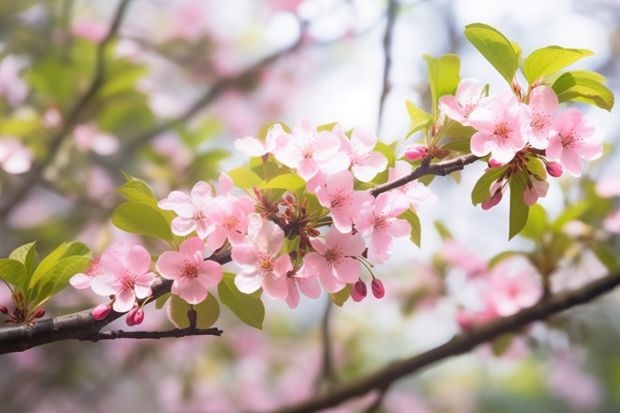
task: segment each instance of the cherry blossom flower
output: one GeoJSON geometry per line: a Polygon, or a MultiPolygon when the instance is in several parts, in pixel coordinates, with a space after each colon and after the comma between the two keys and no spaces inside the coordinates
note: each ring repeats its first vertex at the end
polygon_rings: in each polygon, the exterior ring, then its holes
{"type": "Polygon", "coordinates": [[[618,234],[620,234],[620,210],[616,210],[606,216],[602,224],[603,227],[606,231],[618,234]]]}
{"type": "Polygon", "coordinates": [[[472,278],[480,275],[486,272],[487,268],[487,264],[485,260],[476,254],[458,241],[453,239],[449,239],[443,244],[441,251],[441,256],[451,265],[463,271],[468,278],[472,278]]]}
{"type": "Polygon", "coordinates": [[[369,182],[379,173],[384,171],[387,167],[387,158],[382,154],[373,150],[377,143],[377,137],[371,133],[363,129],[359,128],[354,129],[351,134],[351,138],[347,140],[346,136],[339,127],[335,127],[333,132],[340,134],[344,149],[349,157],[351,165],[351,170],[356,179],[362,182],[369,182]]]}
{"type": "Polygon", "coordinates": [[[93,279],[98,275],[102,274],[102,272],[99,263],[101,257],[94,257],[88,267],[84,272],[73,275],[69,281],[72,286],[77,289],[85,289],[89,288],[93,279]]]}
{"type": "Polygon", "coordinates": [[[118,150],[119,144],[117,139],[113,136],[100,131],[92,125],[88,124],[82,124],[76,126],[73,132],[73,137],[77,148],[82,152],[86,152],[90,150],[97,154],[105,156],[114,154],[118,150]]]}
{"type": "Polygon", "coordinates": [[[531,179],[528,183],[524,192],[524,201],[526,205],[531,206],[535,204],[539,198],[545,197],[549,188],[549,184],[546,180],[531,179]]]}
{"type": "Polygon", "coordinates": [[[476,130],[471,139],[471,152],[477,156],[484,156],[490,153],[493,160],[503,164],[510,162],[516,153],[525,147],[526,142],[521,132],[525,116],[523,105],[512,95],[504,95],[487,99],[483,105],[479,106],[470,113],[468,121],[476,130]]]}
{"type": "Polygon", "coordinates": [[[100,273],[91,280],[91,289],[97,294],[103,296],[115,295],[113,309],[118,312],[127,312],[133,307],[137,299],[143,299],[151,294],[151,285],[155,279],[155,274],[149,270],[151,265],[151,256],[145,248],[139,245],[123,248],[119,246],[102,255],[99,264],[100,273]]]}
{"type": "Polygon", "coordinates": [[[326,174],[333,174],[345,170],[349,167],[350,162],[346,154],[341,147],[341,141],[335,132],[329,131],[319,131],[306,120],[302,120],[294,126],[290,139],[280,138],[274,152],[276,159],[288,167],[296,169],[297,173],[307,182],[320,171],[326,174]]]}
{"type": "Polygon", "coordinates": [[[312,278],[296,274],[296,275],[288,277],[287,281],[288,293],[286,300],[289,308],[296,308],[299,302],[300,297],[299,292],[310,298],[318,298],[322,292],[317,278],[312,278]]]}
{"type": "Polygon", "coordinates": [[[263,155],[276,152],[290,141],[291,135],[284,130],[281,124],[274,124],[268,131],[264,143],[252,136],[242,138],[234,140],[234,145],[236,149],[248,156],[253,157],[263,156],[263,155]]]}
{"type": "Polygon", "coordinates": [[[529,103],[526,107],[530,120],[529,122],[525,122],[522,131],[525,138],[530,145],[537,149],[546,149],[549,143],[549,139],[553,136],[554,132],[553,125],[553,116],[558,107],[559,103],[557,96],[551,88],[545,85],[541,85],[536,87],[530,92],[529,103]]]}
{"type": "Polygon", "coordinates": [[[31,168],[33,155],[29,148],[22,144],[20,140],[12,137],[0,137],[0,165],[7,173],[14,174],[19,174],[27,172],[31,168]]]}
{"type": "Polygon", "coordinates": [[[365,236],[370,236],[370,244],[368,248],[368,259],[374,263],[383,263],[391,256],[393,247],[393,241],[397,239],[404,239],[409,238],[411,232],[411,228],[407,220],[396,218],[409,208],[409,203],[407,198],[396,192],[388,192],[378,195],[374,205],[359,210],[360,217],[357,228],[360,233],[365,236]]]}
{"type": "Polygon", "coordinates": [[[363,239],[360,234],[343,233],[339,232],[336,228],[332,228],[323,238],[319,237],[310,239],[314,251],[308,253],[304,258],[302,267],[299,272],[310,277],[318,277],[324,289],[331,293],[339,291],[347,284],[355,283],[360,277],[360,262],[355,258],[362,254],[365,248],[365,244],[363,239]]]}
{"type": "Polygon", "coordinates": [[[564,168],[573,176],[578,177],[581,175],[582,167],[581,159],[592,160],[599,158],[602,154],[603,150],[601,140],[594,135],[595,129],[585,119],[581,111],[575,108],[570,108],[558,115],[554,122],[554,128],[557,134],[551,137],[549,145],[547,149],[546,154],[549,159],[559,161],[564,168]]]}
{"type": "Polygon", "coordinates": [[[270,221],[262,219],[259,214],[251,214],[248,218],[248,225],[246,242],[233,245],[231,257],[234,263],[242,269],[235,278],[235,283],[238,289],[242,292],[250,294],[262,287],[266,295],[274,299],[286,299],[289,292],[287,284],[287,273],[293,269],[288,254],[279,255],[284,244],[284,233],[278,225],[270,221]]]}
{"type": "Polygon", "coordinates": [[[0,62],[0,95],[4,96],[6,100],[11,106],[15,106],[21,103],[25,100],[28,93],[28,86],[20,76],[19,73],[25,65],[25,62],[21,59],[12,55],[7,55],[0,62]]]}
{"type": "Polygon", "coordinates": [[[158,205],[161,209],[174,211],[178,216],[174,218],[171,225],[172,231],[175,235],[185,236],[195,231],[201,239],[205,239],[213,230],[212,222],[208,218],[206,207],[213,199],[211,186],[207,183],[203,181],[199,181],[193,187],[189,195],[180,191],[172,191],[167,198],[159,201],[158,205]]]}
{"type": "MultiPolygon", "coordinates": [[[[416,180],[414,180],[398,187],[393,191],[402,193],[409,201],[410,205],[415,209],[420,205],[435,203],[437,200],[437,196],[424,184],[416,180]]],[[[412,165],[405,161],[400,160],[395,163],[394,167],[389,169],[388,174],[388,182],[393,182],[408,175],[412,172],[412,165]]]]}
{"type": "Polygon", "coordinates": [[[208,294],[208,289],[216,286],[220,281],[222,277],[222,270],[220,264],[212,260],[204,260],[204,254],[205,244],[199,237],[191,237],[183,242],[178,251],[165,251],[158,259],[156,265],[157,272],[163,277],[167,279],[174,280],[170,291],[190,304],[197,304],[205,300],[208,294]]]}
{"type": "Polygon", "coordinates": [[[464,125],[469,125],[468,120],[469,115],[478,105],[483,98],[485,86],[481,84],[478,80],[470,78],[466,78],[461,80],[457,88],[455,95],[447,95],[440,97],[438,104],[439,110],[452,119],[464,125]]]}
{"type": "Polygon", "coordinates": [[[354,183],[352,174],[348,171],[343,171],[328,177],[325,184],[317,189],[316,193],[320,203],[325,207],[330,209],[334,225],[341,233],[346,233],[351,231],[353,225],[359,216],[360,211],[370,207],[374,201],[374,199],[371,194],[365,191],[354,191],[353,188],[354,183]]]}
{"type": "Polygon", "coordinates": [[[492,268],[488,278],[489,282],[488,289],[485,294],[485,298],[491,308],[500,316],[510,316],[522,309],[534,305],[542,296],[542,287],[539,275],[534,267],[527,261],[519,257],[515,257],[501,262],[492,268]]]}

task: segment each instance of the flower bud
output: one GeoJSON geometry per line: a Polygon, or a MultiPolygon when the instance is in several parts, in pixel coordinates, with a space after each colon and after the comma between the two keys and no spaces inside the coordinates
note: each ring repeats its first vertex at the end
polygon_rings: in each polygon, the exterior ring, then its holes
{"type": "Polygon", "coordinates": [[[99,321],[103,320],[104,319],[109,315],[111,311],[111,307],[107,304],[100,304],[93,309],[91,314],[94,320],[99,321]]]}
{"type": "Polygon", "coordinates": [[[551,161],[546,163],[546,169],[548,174],[553,177],[559,177],[563,174],[563,170],[561,165],[560,164],[556,162],[551,161]]]}
{"type": "Polygon", "coordinates": [[[8,308],[6,306],[2,305],[0,305],[0,313],[4,314],[8,314],[9,312],[8,308]]]}
{"type": "Polygon", "coordinates": [[[133,319],[135,325],[138,325],[142,323],[144,319],[145,315],[144,311],[142,308],[138,308],[135,313],[133,319]]]}
{"type": "Polygon", "coordinates": [[[371,283],[371,288],[373,295],[375,298],[380,299],[384,297],[385,293],[385,289],[382,282],[378,279],[374,277],[371,283]]]}
{"type": "Polygon", "coordinates": [[[46,312],[46,311],[43,307],[39,307],[34,310],[33,315],[34,318],[40,318],[44,316],[46,312]]]}
{"type": "Polygon", "coordinates": [[[428,153],[428,148],[422,145],[414,144],[410,146],[405,150],[405,157],[410,160],[416,161],[417,160],[421,160],[427,157],[429,152],[428,153]]]}
{"type": "Polygon", "coordinates": [[[352,289],[351,290],[351,298],[356,302],[360,302],[367,294],[367,288],[365,283],[360,279],[354,284],[352,289]]]}

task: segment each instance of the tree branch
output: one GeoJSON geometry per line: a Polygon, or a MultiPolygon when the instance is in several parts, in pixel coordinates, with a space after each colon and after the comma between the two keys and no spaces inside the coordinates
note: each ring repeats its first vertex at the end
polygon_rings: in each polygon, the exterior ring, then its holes
{"type": "Polygon", "coordinates": [[[173,338],[178,338],[188,336],[194,336],[213,335],[220,336],[224,332],[217,328],[209,328],[205,329],[193,328],[188,328],[180,329],[179,328],[161,331],[133,331],[115,330],[103,332],[98,332],[82,340],[86,340],[95,342],[101,340],[108,340],[128,338],[133,339],[150,339],[173,338]]]}
{"type": "Polygon", "coordinates": [[[383,39],[384,64],[383,71],[382,90],[381,90],[378,113],[377,130],[377,134],[381,130],[385,101],[391,89],[389,78],[392,61],[392,56],[391,52],[393,33],[396,18],[397,6],[397,0],[388,0],[387,10],[386,15],[387,19],[383,39]]]}
{"type": "Polygon", "coordinates": [[[88,88],[84,93],[74,104],[72,108],[65,117],[61,129],[52,137],[45,157],[33,166],[26,176],[8,193],[3,195],[3,201],[0,205],[0,217],[5,219],[8,215],[41,179],[47,167],[53,163],[61,147],[62,142],[75,126],[87,105],[96,96],[99,89],[104,82],[106,69],[105,54],[108,46],[117,34],[129,4],[130,0],[121,0],[118,5],[109,29],[106,35],[96,49],[96,60],[94,73],[88,88]]]}
{"type": "Polygon", "coordinates": [[[557,313],[588,302],[620,285],[620,273],[616,273],[589,283],[578,289],[561,293],[554,295],[532,307],[523,310],[510,317],[501,318],[477,327],[456,336],[444,344],[418,355],[392,363],[386,367],[357,380],[341,386],[321,396],[315,396],[310,400],[278,410],[273,413],[306,413],[319,411],[326,408],[333,407],[345,401],[364,395],[373,390],[386,388],[396,381],[406,376],[416,373],[433,364],[454,356],[466,353],[481,344],[492,340],[506,333],[518,331],[534,321],[543,320],[557,313]]]}

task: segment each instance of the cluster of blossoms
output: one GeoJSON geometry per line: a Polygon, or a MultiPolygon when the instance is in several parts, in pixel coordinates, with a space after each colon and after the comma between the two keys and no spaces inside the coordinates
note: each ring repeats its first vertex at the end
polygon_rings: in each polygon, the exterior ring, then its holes
{"type": "Polygon", "coordinates": [[[366,285],[362,279],[362,267],[367,268],[372,278],[371,291],[379,299],[385,294],[382,283],[372,274],[371,267],[390,258],[395,240],[410,238],[410,223],[400,215],[422,203],[434,202],[435,196],[422,183],[412,182],[374,197],[369,191],[355,188],[373,180],[377,174],[386,172],[388,183],[412,172],[411,164],[399,160],[389,169],[386,157],[376,150],[377,138],[366,131],[355,129],[348,135],[338,124],[330,130],[320,130],[303,120],[289,134],[279,123],[270,128],[264,143],[252,137],[237,140],[236,147],[248,155],[261,158],[262,162],[279,162],[279,168],[291,169],[304,180],[305,190],[296,192],[254,189],[248,194],[235,192],[232,178],[222,173],[216,189],[204,181],[197,182],[189,193],[174,191],[157,203],[160,209],[173,211],[176,215],[170,224],[173,234],[184,238],[178,250],[165,251],[157,258],[153,272],[151,268],[151,257],[143,247],[112,247],[96,260],[85,273],[74,276],[71,282],[77,288],[90,287],[98,295],[114,297],[112,304],[100,306],[95,318],[105,318],[111,309],[120,312],[132,310],[130,324],[135,324],[143,317],[139,299],[149,298],[156,273],[172,282],[171,292],[191,304],[201,303],[222,278],[224,261],[207,258],[228,248],[236,274],[234,283],[240,291],[249,294],[261,289],[270,298],[286,301],[291,308],[296,307],[301,293],[312,298],[318,297],[323,290],[333,294],[349,287],[351,298],[358,302],[366,296],[366,285]],[[307,203],[311,197],[313,201],[312,208],[307,203]]]}
{"type": "MultiPolygon", "coordinates": [[[[489,155],[489,168],[495,168],[507,165],[506,173],[491,186],[491,198],[481,204],[485,210],[499,203],[510,177],[523,172],[527,180],[524,196],[525,203],[530,206],[546,194],[549,186],[543,169],[532,168],[532,159],[536,164],[543,163],[548,174],[554,177],[560,176],[564,169],[577,178],[582,173],[582,160],[594,160],[602,155],[602,144],[593,127],[589,124],[580,110],[576,108],[559,110],[558,96],[548,85],[533,83],[525,94],[517,83],[513,83],[513,92],[490,97],[486,93],[487,87],[475,79],[467,78],[461,80],[454,96],[448,95],[439,98],[439,111],[448,118],[474,130],[470,145],[472,154],[482,157],[489,155]]],[[[415,144],[406,154],[411,160],[426,156],[427,149],[415,144]]]]}

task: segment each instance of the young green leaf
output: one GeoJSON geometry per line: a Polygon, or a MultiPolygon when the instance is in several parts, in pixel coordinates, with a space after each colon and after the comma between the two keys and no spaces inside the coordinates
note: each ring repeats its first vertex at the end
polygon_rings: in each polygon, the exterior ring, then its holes
{"type": "Polygon", "coordinates": [[[508,39],[500,32],[494,28],[488,25],[480,23],[474,23],[466,26],[464,33],[466,37],[472,44],[495,68],[510,85],[511,85],[519,65],[520,54],[520,50],[519,46],[508,39]]]}
{"type": "Polygon", "coordinates": [[[520,236],[535,241],[541,240],[541,238],[545,232],[549,227],[549,218],[545,209],[541,205],[535,204],[530,207],[528,215],[528,221],[520,233],[520,236]]]}
{"type": "Polygon", "coordinates": [[[542,77],[553,74],[585,57],[593,54],[592,51],[585,49],[575,49],[565,48],[558,46],[548,46],[534,51],[523,61],[523,73],[530,84],[542,77]]]}
{"type": "Polygon", "coordinates": [[[499,179],[504,176],[508,167],[507,165],[496,168],[490,169],[484,173],[476,183],[472,191],[471,197],[473,205],[475,206],[485,201],[491,197],[490,189],[491,185],[499,179]]]}
{"type": "Polygon", "coordinates": [[[446,95],[451,95],[455,93],[460,79],[460,60],[458,56],[451,54],[445,54],[438,58],[434,58],[428,55],[423,56],[427,63],[428,79],[431,92],[433,112],[435,118],[437,115],[437,105],[440,97],[446,95]]]}
{"type": "Polygon", "coordinates": [[[254,172],[250,169],[246,167],[238,167],[228,172],[229,177],[231,178],[236,186],[242,189],[251,189],[255,187],[259,187],[264,181],[254,172]]]}
{"type": "Polygon", "coordinates": [[[511,239],[520,232],[528,221],[528,216],[529,208],[525,203],[524,198],[524,194],[527,184],[527,178],[525,173],[522,172],[511,176],[510,181],[509,180],[510,192],[509,235],[509,239],[511,239]]]}
{"type": "Polygon", "coordinates": [[[339,307],[342,307],[347,300],[350,296],[351,290],[351,284],[347,284],[346,286],[339,291],[329,294],[330,301],[339,307]]]}
{"type": "Polygon", "coordinates": [[[421,225],[420,220],[417,214],[412,209],[408,209],[398,217],[405,219],[410,225],[411,229],[410,239],[416,246],[420,247],[421,243],[421,225]]]}
{"type": "Polygon", "coordinates": [[[35,307],[41,304],[65,288],[69,285],[69,280],[72,276],[85,270],[91,262],[91,257],[80,255],[72,255],[61,259],[54,264],[50,269],[42,274],[34,286],[36,293],[32,299],[35,307]]]}
{"type": "Polygon", "coordinates": [[[299,175],[292,173],[287,174],[279,175],[275,177],[269,181],[260,185],[259,188],[264,189],[282,189],[289,190],[295,192],[302,190],[305,186],[305,181],[299,175]]]}
{"type": "MultiPolygon", "coordinates": [[[[48,277],[52,269],[62,260],[67,257],[80,256],[84,256],[90,253],[89,249],[85,244],[76,241],[68,243],[64,242],[46,256],[41,261],[34,271],[29,281],[28,288],[33,289],[39,282],[47,282],[43,279],[48,277]]],[[[90,258],[86,257],[86,261],[90,261],[90,258]]]]}
{"type": "Polygon", "coordinates": [[[557,95],[560,102],[570,101],[571,100],[595,105],[601,108],[609,111],[613,108],[614,102],[614,97],[612,92],[603,84],[604,80],[601,76],[593,72],[587,71],[571,71],[563,74],[553,83],[552,88],[557,95]]]}
{"type": "Polygon", "coordinates": [[[33,242],[22,245],[14,250],[9,254],[9,258],[14,259],[24,264],[28,277],[32,274],[35,268],[38,263],[38,255],[35,246],[36,242],[33,242]]]}
{"type": "Polygon", "coordinates": [[[407,111],[411,120],[411,125],[408,132],[406,136],[408,137],[419,131],[427,130],[432,121],[432,115],[418,107],[411,101],[407,100],[406,105],[407,111]]]}
{"type": "Polygon", "coordinates": [[[262,325],[265,317],[265,310],[264,305],[260,298],[260,293],[244,294],[238,290],[234,282],[234,274],[229,273],[225,273],[218,287],[218,294],[221,302],[225,305],[245,323],[257,329],[262,329],[262,325]]]}
{"type": "Polygon", "coordinates": [[[2,258],[0,261],[0,278],[6,282],[20,289],[24,289],[27,283],[26,273],[26,269],[25,265],[21,262],[17,260],[8,258],[2,258]]]}
{"type": "Polygon", "coordinates": [[[127,182],[117,189],[123,197],[128,201],[142,203],[155,207],[157,206],[158,201],[150,186],[143,181],[127,174],[124,174],[127,180],[127,182]]]}
{"type": "Polygon", "coordinates": [[[119,228],[127,232],[158,238],[168,241],[171,241],[174,237],[171,231],[169,223],[163,211],[157,208],[147,204],[135,202],[126,202],[119,205],[115,210],[111,219],[113,224],[119,228]]]}
{"type": "MultiPolygon", "coordinates": [[[[219,317],[220,313],[220,309],[218,301],[212,294],[208,294],[206,299],[200,303],[193,306],[197,316],[196,323],[197,328],[205,329],[213,326],[219,317]]],[[[171,295],[168,305],[167,311],[170,321],[178,328],[186,328],[190,327],[188,312],[193,307],[181,298],[175,295],[171,295]]]]}

